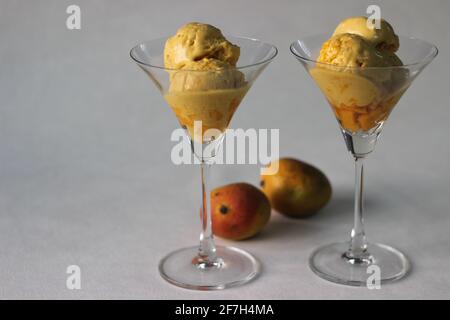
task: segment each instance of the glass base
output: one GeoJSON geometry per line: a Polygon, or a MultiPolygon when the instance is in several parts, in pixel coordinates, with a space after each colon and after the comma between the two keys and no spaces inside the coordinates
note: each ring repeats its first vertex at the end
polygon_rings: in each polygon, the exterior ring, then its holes
{"type": "Polygon", "coordinates": [[[184,248],[171,253],[162,259],[159,265],[159,270],[162,277],[169,282],[177,286],[189,289],[200,290],[218,290],[240,285],[244,284],[255,278],[260,272],[260,263],[251,255],[245,251],[237,248],[217,246],[216,249],[217,256],[220,258],[217,263],[207,267],[202,264],[198,264],[194,263],[198,254],[198,246],[193,247],[184,248]]]}
{"type": "Polygon", "coordinates": [[[399,251],[391,247],[381,244],[368,244],[367,248],[368,258],[360,261],[356,261],[347,257],[346,253],[349,247],[349,243],[335,243],[318,248],[312,255],[309,261],[310,267],[315,274],[329,281],[341,284],[356,286],[367,286],[367,279],[374,274],[373,271],[368,272],[368,267],[372,265],[378,266],[380,271],[380,283],[385,283],[397,280],[405,276],[410,268],[410,264],[407,258],[399,251]]]}

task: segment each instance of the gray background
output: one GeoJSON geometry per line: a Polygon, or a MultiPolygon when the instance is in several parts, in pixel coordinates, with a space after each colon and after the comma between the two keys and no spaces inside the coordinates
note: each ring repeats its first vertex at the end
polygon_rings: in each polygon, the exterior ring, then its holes
{"type": "MultiPolygon", "coordinates": [[[[0,298],[249,298],[253,299],[316,298],[450,298],[449,139],[450,113],[448,109],[450,42],[448,28],[449,1],[295,1],[86,1],[24,1],[0,0],[0,298]],[[171,250],[195,243],[199,233],[199,168],[194,166],[174,166],[170,160],[170,134],[177,126],[176,119],[148,78],[129,59],[128,50],[140,41],[171,34],[183,23],[196,20],[214,24],[229,34],[246,35],[272,42],[280,48],[279,55],[258,80],[238,110],[232,124],[233,128],[281,128],[281,155],[296,157],[312,163],[324,170],[334,186],[334,196],[328,207],[312,218],[305,220],[289,220],[274,212],[270,223],[261,235],[251,240],[232,244],[248,250],[261,260],[264,269],[260,278],[248,285],[219,292],[196,292],[177,288],[163,281],[157,273],[158,260],[171,250]],[[405,280],[373,290],[335,285],[314,276],[307,266],[308,256],[319,245],[347,238],[352,219],[353,166],[328,106],[316,87],[289,52],[289,44],[301,36],[332,31],[341,18],[364,14],[368,3],[380,3],[383,16],[393,24],[397,33],[426,39],[440,47],[440,55],[416,81],[400,102],[386,126],[377,149],[367,163],[367,232],[370,239],[393,245],[405,252],[412,259],[413,271],[405,280]],[[70,31],[65,28],[66,7],[74,3],[82,7],[82,27],[81,31],[70,31]],[[78,264],[82,270],[82,289],[71,291],[65,287],[67,265],[78,264]]],[[[213,185],[242,181],[258,184],[258,166],[227,165],[213,169],[213,185]]]]}

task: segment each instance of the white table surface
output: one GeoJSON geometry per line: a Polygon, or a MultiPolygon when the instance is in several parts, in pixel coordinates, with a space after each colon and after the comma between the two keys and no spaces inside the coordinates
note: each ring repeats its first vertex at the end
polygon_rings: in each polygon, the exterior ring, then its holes
{"type": "MultiPolygon", "coordinates": [[[[382,15],[393,24],[397,33],[426,39],[440,47],[440,55],[422,74],[402,99],[386,126],[376,151],[367,162],[366,178],[367,202],[366,226],[369,239],[393,245],[406,253],[413,263],[413,272],[405,279],[377,290],[348,287],[329,283],[315,276],[308,267],[308,255],[319,245],[347,239],[352,220],[353,166],[331,113],[319,91],[289,52],[289,43],[305,35],[328,32],[344,17],[364,14],[369,1],[268,1],[122,1],[116,0],[28,1],[0,0],[0,298],[112,298],[239,299],[450,298],[450,220],[449,171],[450,157],[449,64],[444,61],[450,58],[449,23],[450,1],[381,1],[382,15]],[[176,119],[150,81],[128,57],[129,49],[140,41],[171,34],[183,23],[196,20],[216,25],[229,34],[247,35],[274,43],[280,50],[279,55],[258,80],[243,102],[232,123],[232,128],[280,128],[281,155],[300,158],[321,168],[333,182],[334,196],[328,207],[312,218],[305,220],[287,219],[274,212],[267,228],[257,238],[237,243],[217,239],[217,243],[234,245],[252,252],[263,263],[263,273],[257,280],[241,287],[215,292],[197,292],[173,287],[160,278],[156,267],[160,258],[172,250],[196,243],[199,230],[199,169],[194,166],[176,166],[170,162],[170,134],[177,126],[176,119]],[[67,6],[74,3],[82,8],[82,30],[70,31],[65,28],[67,6]],[[66,285],[66,267],[73,264],[81,266],[82,290],[67,290],[66,285]]],[[[227,165],[214,168],[213,186],[242,181],[257,184],[259,167],[252,165],[227,165]]]]}

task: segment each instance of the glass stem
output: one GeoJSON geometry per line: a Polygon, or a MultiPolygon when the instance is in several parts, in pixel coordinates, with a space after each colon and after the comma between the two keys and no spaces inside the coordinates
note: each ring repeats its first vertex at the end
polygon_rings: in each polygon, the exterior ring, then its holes
{"type": "Polygon", "coordinates": [[[363,263],[368,262],[369,256],[367,249],[367,243],[364,229],[363,220],[363,191],[364,169],[363,165],[364,157],[355,157],[355,185],[354,208],[354,225],[351,233],[350,246],[346,256],[353,263],[363,263]]]}
{"type": "Polygon", "coordinates": [[[216,266],[218,260],[217,257],[212,228],[210,205],[209,173],[211,165],[202,160],[201,165],[202,196],[201,217],[201,222],[202,230],[200,235],[200,239],[199,252],[197,259],[197,265],[203,268],[212,266],[216,266]]]}

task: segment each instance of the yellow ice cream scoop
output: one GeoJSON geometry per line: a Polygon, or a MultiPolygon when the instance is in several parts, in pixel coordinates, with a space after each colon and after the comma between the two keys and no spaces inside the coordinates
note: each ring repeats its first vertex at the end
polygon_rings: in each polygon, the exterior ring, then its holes
{"type": "Polygon", "coordinates": [[[310,74],[331,104],[335,106],[340,106],[342,105],[358,107],[365,107],[371,104],[377,103],[380,98],[380,88],[372,81],[363,76],[354,73],[340,72],[328,69],[328,68],[317,67],[310,70],[310,74]]]}
{"type": "Polygon", "coordinates": [[[378,84],[386,83],[392,80],[392,69],[389,73],[385,70],[375,69],[379,67],[402,66],[401,60],[393,53],[378,50],[362,37],[355,34],[345,33],[333,36],[324,43],[319,54],[317,61],[320,62],[333,65],[344,68],[335,69],[335,71],[342,72],[348,72],[358,74],[368,78],[378,84]]]}
{"type": "Polygon", "coordinates": [[[342,34],[334,35],[323,44],[317,61],[343,67],[358,67],[356,68],[379,67],[397,65],[401,65],[400,59],[393,54],[385,53],[378,50],[362,37],[358,35],[349,33],[344,33],[342,34]]]}
{"type": "Polygon", "coordinates": [[[369,18],[360,16],[361,17],[354,17],[348,18],[339,23],[339,24],[335,30],[333,35],[345,34],[347,33],[359,35],[367,41],[374,47],[379,50],[384,50],[393,53],[397,51],[399,47],[399,39],[392,27],[388,22],[383,19],[380,20],[380,28],[378,29],[367,23],[368,19],[369,18]]]}
{"type": "Polygon", "coordinates": [[[239,58],[240,52],[240,48],[227,40],[219,29],[211,25],[195,22],[191,22],[181,27],[174,36],[170,37],[166,42],[164,52],[164,63],[166,68],[175,69],[181,68],[189,62],[201,60],[205,58],[211,58],[219,60],[229,64],[235,66],[239,58]]]}
{"type": "Polygon", "coordinates": [[[230,89],[242,87],[245,83],[244,75],[234,67],[222,61],[214,59],[205,58],[199,61],[188,62],[178,71],[172,71],[169,91],[201,91],[223,89],[230,89]]]}
{"type": "MultiPolygon", "coordinates": [[[[182,69],[170,71],[170,87],[168,93],[164,96],[177,116],[180,122],[188,131],[191,136],[195,139],[202,138],[208,140],[206,131],[210,129],[216,129],[222,132],[226,129],[237,107],[248,89],[243,73],[226,63],[219,60],[205,58],[199,61],[192,61],[185,64],[182,69]],[[201,126],[195,128],[195,121],[201,121],[201,126]]],[[[212,135],[217,135],[213,131],[212,135]]]]}

